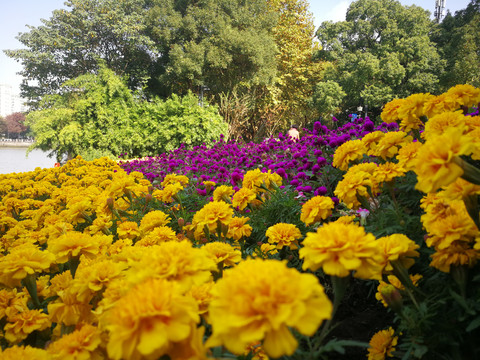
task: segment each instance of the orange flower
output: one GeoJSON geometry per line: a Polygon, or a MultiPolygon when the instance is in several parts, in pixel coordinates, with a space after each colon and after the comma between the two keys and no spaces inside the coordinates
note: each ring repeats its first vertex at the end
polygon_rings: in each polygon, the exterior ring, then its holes
{"type": "Polygon", "coordinates": [[[34,331],[38,330],[40,331],[48,328],[51,324],[48,318],[48,315],[39,310],[26,310],[7,317],[7,323],[4,327],[5,334],[4,335],[5,339],[11,343],[18,343],[27,338],[28,335],[34,331]]]}
{"type": "Polygon", "coordinates": [[[398,337],[394,335],[394,331],[391,327],[386,330],[382,330],[373,335],[369,343],[368,354],[368,360],[385,360],[386,357],[393,357],[393,353],[398,341],[398,337]]]}

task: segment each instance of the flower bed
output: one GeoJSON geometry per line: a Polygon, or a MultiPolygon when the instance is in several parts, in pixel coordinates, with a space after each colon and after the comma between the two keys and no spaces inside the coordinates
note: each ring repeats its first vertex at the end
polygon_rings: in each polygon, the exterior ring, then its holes
{"type": "Polygon", "coordinates": [[[178,150],[150,160],[118,164],[105,158],[87,162],[78,157],[61,167],[25,173],[0,175],[0,284],[0,320],[3,331],[2,356],[8,358],[208,359],[213,358],[263,359],[284,357],[294,359],[383,358],[474,358],[480,349],[476,341],[480,330],[479,217],[480,172],[478,168],[480,116],[467,114],[468,108],[480,102],[480,89],[459,85],[438,97],[421,93],[386,104],[382,117],[388,122],[399,121],[399,125],[384,125],[376,129],[371,122],[360,120],[342,127],[345,137],[318,125],[300,141],[269,139],[258,145],[220,141],[211,149],[178,150]],[[361,310],[373,318],[360,318],[361,310]]]}

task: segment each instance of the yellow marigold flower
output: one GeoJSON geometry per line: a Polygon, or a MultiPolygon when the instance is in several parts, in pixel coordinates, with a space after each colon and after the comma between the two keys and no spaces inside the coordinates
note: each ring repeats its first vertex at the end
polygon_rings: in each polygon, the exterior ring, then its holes
{"type": "Polygon", "coordinates": [[[402,167],[408,171],[413,170],[414,166],[414,159],[416,158],[418,150],[423,144],[420,142],[412,142],[405,145],[400,148],[396,157],[398,161],[398,165],[402,167]]]}
{"type": "Polygon", "coordinates": [[[52,278],[50,280],[50,290],[54,295],[58,295],[60,296],[65,290],[71,286],[71,283],[73,279],[70,271],[65,271],[56,275],[52,278]]]}
{"type": "Polygon", "coordinates": [[[420,256],[417,250],[420,246],[403,234],[393,234],[391,235],[382,237],[376,240],[378,245],[383,258],[384,258],[384,272],[390,272],[394,270],[391,264],[392,261],[398,262],[406,269],[410,268],[415,262],[412,258],[420,256]]]}
{"type": "Polygon", "coordinates": [[[303,204],[301,212],[300,220],[308,226],[315,223],[325,219],[329,217],[332,213],[332,209],[334,208],[334,204],[333,200],[329,197],[321,196],[315,196],[303,204]]]}
{"type": "Polygon", "coordinates": [[[0,290],[0,319],[3,319],[5,316],[10,317],[17,313],[27,311],[28,309],[27,303],[29,299],[25,293],[26,292],[18,292],[16,288],[11,290],[3,289],[0,290]]]}
{"type": "Polygon", "coordinates": [[[59,324],[63,324],[67,326],[74,325],[82,321],[87,323],[90,319],[91,315],[91,305],[77,299],[77,294],[69,288],[59,294],[59,298],[54,301],[49,303],[47,306],[50,320],[55,323],[59,324]]]}
{"type": "Polygon", "coordinates": [[[148,278],[164,278],[168,280],[175,281],[186,291],[193,285],[198,285],[211,280],[211,271],[216,271],[217,267],[215,263],[204,249],[200,248],[194,248],[189,240],[185,240],[180,242],[165,242],[158,245],[149,247],[142,255],[138,261],[132,262],[131,267],[127,273],[128,279],[133,283],[138,283],[148,278]]]}
{"type": "Polygon", "coordinates": [[[362,159],[364,154],[366,154],[367,150],[364,143],[360,139],[348,141],[338,147],[335,152],[333,159],[332,165],[335,167],[345,171],[349,168],[349,163],[362,159]]]}
{"type": "Polygon", "coordinates": [[[48,250],[55,254],[57,263],[66,263],[69,259],[83,255],[89,258],[93,258],[107,248],[111,243],[114,237],[110,236],[97,234],[93,236],[75,231],[69,231],[67,233],[49,241],[48,246],[48,250]]]}
{"type": "Polygon", "coordinates": [[[466,131],[469,132],[476,129],[480,128],[480,116],[465,116],[464,119],[465,124],[466,128],[466,131]]]}
{"type": "Polygon", "coordinates": [[[419,129],[422,124],[423,124],[420,118],[425,115],[424,110],[424,103],[435,96],[428,93],[418,93],[405,98],[403,103],[398,109],[398,115],[401,120],[400,127],[403,130],[408,133],[411,129],[419,129]]]}
{"type": "Polygon", "coordinates": [[[266,232],[266,236],[270,244],[276,244],[277,249],[281,249],[285,246],[293,250],[298,248],[298,241],[296,241],[302,237],[301,231],[293,224],[282,223],[278,223],[274,225],[269,227],[266,232]]]}
{"type": "MultiPolygon", "coordinates": [[[[374,297],[384,305],[384,307],[388,307],[387,303],[382,295],[383,293],[383,289],[388,286],[390,285],[399,290],[404,290],[405,288],[403,284],[401,282],[396,276],[392,275],[387,275],[388,283],[381,280],[380,279],[379,284],[377,287],[377,292],[374,297]]],[[[412,282],[413,286],[417,286],[419,280],[423,278],[423,276],[419,274],[417,274],[411,275],[410,273],[409,277],[412,282]]]]}
{"type": "Polygon", "coordinates": [[[403,167],[396,163],[387,162],[383,164],[379,164],[373,175],[378,183],[389,182],[395,179],[395,178],[405,176],[406,171],[403,167]]]}
{"type": "Polygon", "coordinates": [[[455,200],[446,204],[445,213],[433,214],[428,211],[421,219],[423,224],[429,235],[429,236],[426,240],[426,244],[440,250],[447,249],[454,241],[472,242],[478,234],[478,230],[475,224],[467,212],[464,202],[461,200],[455,200]]]}
{"type": "Polygon", "coordinates": [[[343,215],[345,216],[341,216],[336,220],[335,221],[336,223],[349,224],[353,223],[356,218],[356,216],[354,215],[343,215]]]}
{"type": "Polygon", "coordinates": [[[260,187],[265,181],[265,177],[266,179],[265,173],[262,173],[260,169],[256,169],[247,171],[244,176],[242,183],[242,188],[247,188],[254,191],[256,193],[260,191],[260,187]]]}
{"type": "Polygon", "coordinates": [[[385,160],[394,157],[398,152],[401,147],[408,144],[412,142],[413,138],[402,131],[387,132],[379,141],[375,150],[372,154],[373,155],[380,157],[385,160]]]}
{"type": "Polygon", "coordinates": [[[183,186],[179,183],[172,183],[174,184],[169,184],[164,187],[164,189],[159,190],[155,190],[152,194],[152,196],[156,198],[156,199],[165,203],[169,203],[173,202],[173,198],[179,191],[183,190],[183,186]]]}
{"type": "Polygon", "coordinates": [[[100,344],[102,343],[99,328],[89,324],[84,324],[82,327],[69,334],[63,336],[59,339],[49,345],[47,351],[53,360],[90,360],[88,359],[98,360],[103,359],[102,352],[99,348],[100,344]]]}
{"type": "Polygon", "coordinates": [[[104,233],[106,234],[110,232],[110,228],[112,227],[113,223],[111,216],[99,214],[97,214],[97,218],[94,219],[91,225],[86,228],[86,230],[89,234],[94,235],[100,233],[104,233]]]}
{"type": "Polygon", "coordinates": [[[447,201],[457,200],[461,200],[466,197],[470,195],[480,195],[480,185],[476,185],[471,183],[467,181],[462,178],[457,178],[454,182],[447,186],[442,189],[444,191],[438,192],[438,196],[443,199],[447,201]]]}
{"type": "Polygon", "coordinates": [[[234,266],[242,260],[242,256],[241,252],[233,247],[229,244],[221,242],[211,242],[206,244],[202,247],[207,253],[212,260],[217,264],[222,263],[224,267],[229,267],[234,266]]]}
{"type": "Polygon", "coordinates": [[[245,356],[252,355],[251,359],[254,360],[269,360],[269,358],[262,347],[260,342],[256,342],[248,346],[245,350],[244,355],[247,355],[245,356]]]}
{"type": "Polygon", "coordinates": [[[132,239],[132,240],[140,236],[140,231],[137,223],[132,221],[124,221],[117,226],[117,234],[120,240],[121,239],[132,239]]]}
{"type": "Polygon", "coordinates": [[[375,150],[380,140],[385,134],[384,132],[380,131],[375,131],[365,135],[361,140],[365,146],[366,151],[367,155],[371,155],[375,154],[375,150]]]}
{"type": "Polygon", "coordinates": [[[424,113],[430,120],[434,116],[441,114],[445,112],[449,112],[454,111],[458,109],[458,105],[455,98],[450,97],[445,93],[438,96],[435,96],[426,101],[424,105],[424,113]]]}
{"type": "Polygon", "coordinates": [[[317,278],[311,274],[301,273],[295,269],[287,267],[286,263],[275,260],[250,259],[243,262],[231,269],[226,270],[223,278],[219,279],[212,291],[214,297],[210,304],[209,311],[209,317],[213,332],[212,337],[208,339],[207,346],[225,345],[227,349],[236,354],[243,354],[247,346],[259,341],[263,341],[263,348],[268,355],[275,358],[285,355],[292,355],[299,344],[288,328],[293,328],[307,336],[312,336],[316,331],[323,321],[331,317],[332,306],[317,278]]]}
{"type": "Polygon", "coordinates": [[[163,178],[165,179],[161,182],[161,186],[164,187],[169,184],[172,184],[179,183],[183,186],[187,185],[189,182],[189,180],[187,176],[183,175],[178,175],[174,173],[170,173],[172,174],[168,174],[163,178]]]}
{"type": "MultiPolygon", "coordinates": [[[[375,193],[378,185],[373,176],[373,171],[370,173],[366,171],[362,171],[360,167],[357,166],[351,167],[344,176],[342,180],[338,182],[334,193],[349,209],[356,209],[361,206],[361,202],[359,201],[358,196],[368,199],[370,196],[368,192],[368,187],[370,188],[372,193],[375,193]]],[[[377,165],[373,163],[373,167],[376,169],[377,165]]]]}
{"type": "Polygon", "coordinates": [[[232,200],[232,206],[236,208],[238,207],[240,211],[246,208],[248,204],[254,202],[256,198],[256,193],[252,189],[244,187],[243,187],[233,195],[232,200]]]}
{"type": "Polygon", "coordinates": [[[381,114],[381,118],[383,122],[390,123],[395,122],[400,119],[398,112],[399,108],[404,104],[405,100],[403,99],[393,99],[393,100],[386,104],[385,105],[383,110],[381,114]]]}
{"type": "Polygon", "coordinates": [[[171,344],[187,339],[191,333],[192,325],[199,322],[198,307],[194,299],[183,295],[175,282],[171,282],[164,279],[149,279],[131,289],[127,294],[117,301],[113,307],[100,317],[100,323],[102,327],[107,329],[110,335],[108,340],[107,349],[109,357],[115,360],[124,359],[159,358],[166,354],[171,344]]]}
{"type": "Polygon", "coordinates": [[[88,217],[91,216],[94,210],[94,206],[91,200],[82,196],[80,196],[73,199],[67,204],[67,208],[64,216],[66,220],[74,225],[85,222],[88,217]]]}
{"type": "Polygon", "coordinates": [[[29,244],[25,244],[12,248],[8,254],[0,258],[0,282],[10,287],[20,286],[22,280],[35,273],[40,273],[50,268],[50,266],[55,262],[55,257],[51,252],[40,250],[37,246],[29,244]]]}
{"type": "Polygon", "coordinates": [[[4,360],[17,360],[21,359],[36,360],[50,360],[49,354],[43,349],[35,348],[28,346],[22,347],[15,345],[16,346],[6,348],[5,350],[0,349],[0,357],[4,360]]]}
{"type": "Polygon", "coordinates": [[[198,305],[199,313],[201,315],[208,313],[208,307],[213,297],[211,291],[215,284],[213,281],[199,285],[193,286],[187,294],[188,295],[194,298],[198,305]]]}
{"type": "Polygon", "coordinates": [[[149,246],[158,244],[162,242],[171,241],[177,241],[177,236],[174,230],[167,226],[160,226],[155,228],[151,231],[146,234],[143,238],[135,243],[135,246],[149,246]]]}
{"type": "Polygon", "coordinates": [[[262,243],[264,244],[261,244],[260,248],[256,248],[254,252],[252,253],[252,257],[255,258],[259,257],[263,259],[270,258],[268,257],[279,253],[278,252],[276,245],[267,243],[262,243]]]}
{"type": "Polygon", "coordinates": [[[209,351],[204,344],[205,328],[202,326],[198,327],[192,323],[190,335],[186,339],[179,342],[174,342],[170,348],[168,354],[170,359],[181,359],[210,360],[211,358],[207,355],[209,351]]]}
{"type": "Polygon", "coordinates": [[[213,195],[213,199],[216,201],[220,201],[231,202],[231,197],[235,192],[232,186],[222,185],[221,185],[214,190],[213,195]]]}
{"type": "Polygon", "coordinates": [[[453,128],[464,129],[465,125],[465,117],[461,111],[455,112],[445,112],[434,116],[427,121],[425,125],[425,129],[422,134],[422,138],[428,140],[443,134],[448,128],[453,128]]]}
{"type": "Polygon", "coordinates": [[[5,333],[4,334],[5,339],[10,343],[18,343],[26,339],[29,334],[37,330],[41,331],[49,327],[51,324],[48,318],[48,315],[39,310],[25,310],[27,311],[19,312],[7,317],[7,322],[4,328],[5,333]]]}
{"type": "Polygon", "coordinates": [[[197,211],[193,218],[192,223],[196,227],[195,232],[195,239],[200,239],[204,232],[204,228],[207,227],[211,234],[213,234],[217,231],[217,227],[220,225],[228,226],[232,219],[233,213],[233,208],[228,204],[222,201],[213,201],[208,203],[201,209],[197,211]]]}
{"type": "Polygon", "coordinates": [[[139,228],[142,233],[146,233],[150,231],[156,227],[165,226],[172,220],[169,216],[163,212],[159,210],[155,210],[149,212],[145,214],[140,222],[140,226],[139,228]]]}
{"type": "Polygon", "coordinates": [[[248,217],[233,217],[228,227],[227,238],[233,238],[234,241],[238,241],[243,238],[247,238],[250,236],[253,229],[249,224],[245,223],[251,219],[248,217]]]}
{"type": "Polygon", "coordinates": [[[446,92],[446,96],[455,99],[459,106],[463,106],[470,107],[476,105],[480,102],[480,89],[476,88],[468,83],[463,85],[459,84],[451,88],[446,92]]]}
{"type": "Polygon", "coordinates": [[[436,252],[431,255],[432,260],[430,266],[447,273],[450,272],[452,266],[466,266],[470,268],[476,265],[480,256],[479,247],[477,242],[474,249],[471,248],[470,244],[460,241],[456,241],[448,247],[444,249],[437,249],[436,252]]]}
{"type": "Polygon", "coordinates": [[[398,337],[394,335],[394,331],[392,327],[386,330],[382,330],[373,335],[369,343],[368,354],[368,360],[384,360],[388,357],[394,357],[393,353],[398,341],[398,337]]]}
{"type": "Polygon", "coordinates": [[[415,188],[426,193],[434,191],[443,186],[446,186],[453,182],[464,173],[463,169],[455,163],[455,158],[461,155],[468,155],[472,153],[472,140],[466,136],[462,136],[462,130],[454,128],[448,128],[444,134],[431,139],[424,144],[418,151],[415,161],[415,166],[414,170],[417,175],[417,183],[415,188]]]}
{"type": "Polygon", "coordinates": [[[303,270],[309,269],[315,271],[321,267],[326,274],[339,277],[346,277],[353,271],[355,277],[363,279],[377,279],[381,278],[382,264],[382,257],[377,243],[375,238],[372,234],[368,233],[361,227],[354,224],[345,224],[334,222],[325,224],[314,233],[308,233],[299,252],[300,258],[304,259],[303,270]]]}

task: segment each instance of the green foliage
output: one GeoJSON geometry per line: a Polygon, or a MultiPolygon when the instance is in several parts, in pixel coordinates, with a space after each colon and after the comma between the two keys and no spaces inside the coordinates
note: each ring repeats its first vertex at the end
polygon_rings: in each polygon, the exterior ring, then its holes
{"type": "Polygon", "coordinates": [[[133,157],[139,157],[173,150],[183,144],[190,146],[209,144],[214,140],[219,138],[221,133],[227,133],[227,126],[219,115],[216,108],[210,106],[200,107],[194,94],[189,94],[182,99],[176,96],[163,102],[159,100],[150,103],[134,96],[123,81],[110,70],[102,66],[98,75],[88,74],[66,82],[62,87],[65,89],[63,95],[46,96],[40,105],[42,109],[30,113],[26,119],[37,142],[31,147],[53,152],[59,160],[63,154],[68,153],[70,157],[80,155],[87,160],[105,156],[115,157],[123,153],[133,157]]]}
{"type": "Polygon", "coordinates": [[[314,95],[313,93],[313,103],[319,112],[324,116],[330,115],[338,111],[340,105],[346,94],[342,89],[340,85],[334,81],[329,80],[316,84],[314,95]]]}
{"type": "Polygon", "coordinates": [[[183,144],[187,147],[197,146],[202,144],[211,145],[214,141],[219,139],[221,134],[227,135],[228,131],[228,124],[224,122],[222,118],[219,114],[216,106],[210,106],[204,101],[203,106],[198,105],[198,97],[190,92],[182,98],[174,94],[164,102],[158,99],[152,102],[144,102],[135,122],[135,127],[139,132],[143,140],[133,147],[134,153],[138,153],[143,156],[168,152],[178,148],[183,144]]]}
{"type": "Polygon", "coordinates": [[[418,6],[404,6],[397,0],[359,0],[352,3],[347,12],[346,21],[334,23],[324,21],[316,33],[323,49],[317,53],[320,59],[333,62],[333,66],[327,67],[324,72],[324,79],[337,82],[347,95],[342,105],[343,110],[355,108],[359,105],[368,105],[370,109],[376,108],[376,112],[384,103],[396,97],[404,97],[413,92],[434,92],[438,89],[439,75],[443,68],[444,63],[429,36],[434,24],[429,18],[429,13],[418,6]]]}
{"type": "Polygon", "coordinates": [[[62,90],[62,84],[66,81],[97,70],[101,61],[122,76],[127,74],[129,85],[133,88],[140,86],[146,79],[154,50],[151,39],[146,35],[145,14],[145,0],[69,0],[64,3],[70,10],[55,10],[49,20],[42,20],[44,24],[37,27],[29,26],[29,31],[18,35],[18,39],[25,48],[5,51],[8,56],[18,61],[24,66],[20,73],[24,78],[21,88],[22,96],[30,101],[30,105],[36,105],[42,95],[55,94],[62,90]],[[36,83],[28,82],[36,79],[36,83]]]}

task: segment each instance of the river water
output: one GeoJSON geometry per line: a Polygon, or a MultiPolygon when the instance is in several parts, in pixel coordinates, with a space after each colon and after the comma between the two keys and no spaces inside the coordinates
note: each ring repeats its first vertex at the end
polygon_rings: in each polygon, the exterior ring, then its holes
{"type": "Polygon", "coordinates": [[[36,149],[29,153],[28,158],[26,155],[27,147],[0,147],[0,174],[4,174],[16,172],[23,172],[34,171],[35,167],[46,168],[53,168],[55,163],[55,158],[49,158],[46,152],[36,149]]]}

